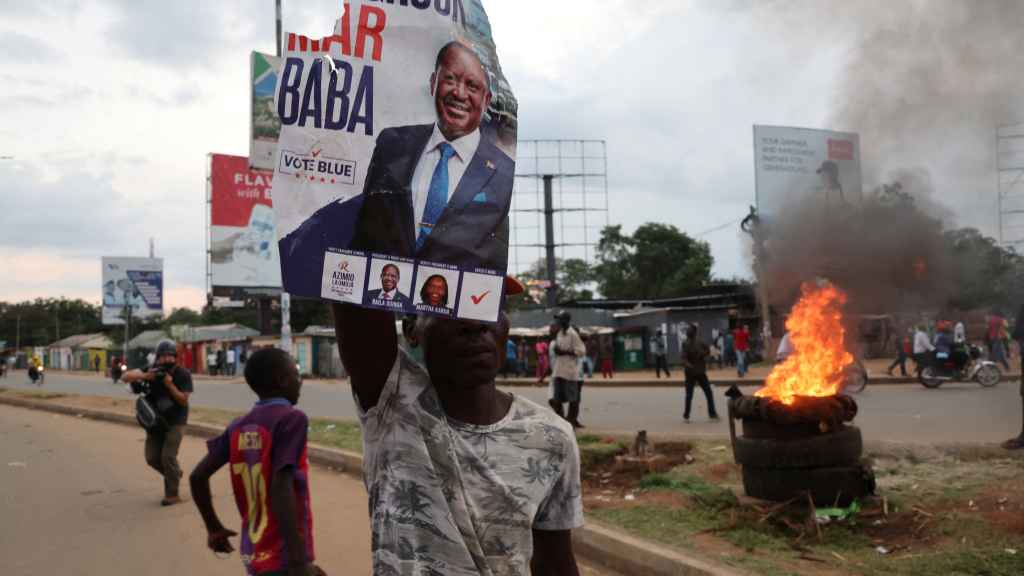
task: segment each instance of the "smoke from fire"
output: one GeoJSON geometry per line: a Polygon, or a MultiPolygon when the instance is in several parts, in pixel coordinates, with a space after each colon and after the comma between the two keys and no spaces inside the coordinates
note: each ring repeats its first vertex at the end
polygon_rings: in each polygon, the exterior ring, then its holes
{"type": "Polygon", "coordinates": [[[837,48],[844,59],[834,92],[821,96],[833,100],[831,116],[819,127],[860,133],[865,206],[858,214],[824,215],[813,206],[795,207],[771,225],[764,270],[772,304],[787,305],[794,301],[800,282],[814,276],[828,276],[848,290],[851,306],[864,311],[942,305],[951,277],[931,219],[939,219],[948,227],[972,226],[991,236],[997,235],[996,126],[1024,120],[1024,76],[1016,72],[1024,67],[1024,28],[1024,3],[1017,0],[965,1],[961,0],[857,1],[782,0],[732,4],[750,12],[755,22],[776,40],[809,50],[837,48]],[[914,199],[918,210],[891,210],[872,196],[873,189],[896,182],[914,199]]]}

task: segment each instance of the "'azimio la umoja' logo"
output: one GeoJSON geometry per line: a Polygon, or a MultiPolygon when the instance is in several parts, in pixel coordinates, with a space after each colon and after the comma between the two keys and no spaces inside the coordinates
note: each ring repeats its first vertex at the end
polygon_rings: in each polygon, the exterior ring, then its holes
{"type": "Polygon", "coordinates": [[[301,153],[288,150],[282,150],[279,157],[279,173],[292,176],[297,180],[304,180],[311,183],[330,184],[335,184],[339,183],[353,185],[355,181],[356,163],[353,161],[325,156],[319,141],[310,148],[309,153],[301,153]]]}
{"type": "Polygon", "coordinates": [[[337,264],[337,269],[332,272],[331,279],[331,291],[339,296],[349,296],[353,294],[355,290],[356,275],[349,271],[349,260],[342,260],[337,264]]]}

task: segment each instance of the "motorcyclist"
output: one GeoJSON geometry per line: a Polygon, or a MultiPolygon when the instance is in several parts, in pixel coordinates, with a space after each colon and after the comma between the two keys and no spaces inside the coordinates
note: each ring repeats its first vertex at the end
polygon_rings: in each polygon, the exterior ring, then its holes
{"type": "Polygon", "coordinates": [[[190,372],[177,364],[177,350],[173,341],[163,340],[157,345],[155,363],[144,370],[128,370],[120,378],[127,383],[146,381],[150,383],[146,398],[167,423],[166,427],[158,430],[146,429],[145,456],[147,464],[164,476],[164,497],[160,503],[165,506],[176,504],[182,501],[179,495],[179,486],[182,473],[177,457],[189,413],[189,397],[194,389],[190,372]],[[155,381],[158,373],[165,374],[163,381],[155,381]]]}

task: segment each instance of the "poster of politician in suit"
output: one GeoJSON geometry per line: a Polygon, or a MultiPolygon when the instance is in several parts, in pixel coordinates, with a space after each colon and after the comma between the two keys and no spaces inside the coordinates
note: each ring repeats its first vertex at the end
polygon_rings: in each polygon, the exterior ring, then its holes
{"type": "Polygon", "coordinates": [[[370,306],[388,309],[398,312],[406,311],[411,308],[412,303],[408,295],[412,284],[413,264],[405,262],[399,262],[386,259],[373,259],[370,269],[369,289],[366,294],[366,304],[370,306]]]}
{"type": "MultiPolygon", "coordinates": [[[[344,19],[338,23],[369,28],[346,36],[336,27],[335,36],[317,39],[287,34],[275,102],[282,126],[273,191],[284,288],[293,295],[321,296],[322,279],[336,273],[323,256],[333,251],[365,255],[366,261],[351,263],[367,270],[367,286],[372,290],[377,279],[369,269],[371,259],[390,257],[414,266],[410,279],[421,262],[450,266],[457,271],[503,276],[508,266],[509,217],[515,170],[516,101],[501,71],[487,19],[478,1],[466,0],[464,10],[436,13],[385,3],[360,6],[371,15],[344,19]]],[[[442,314],[455,305],[455,290],[452,286],[452,301],[442,314]]],[[[368,293],[362,305],[374,305],[368,293]]]]}

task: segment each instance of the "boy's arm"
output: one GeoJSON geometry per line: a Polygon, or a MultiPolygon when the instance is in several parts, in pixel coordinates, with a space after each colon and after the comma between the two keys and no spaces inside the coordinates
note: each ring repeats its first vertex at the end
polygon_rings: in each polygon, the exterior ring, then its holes
{"type": "Polygon", "coordinates": [[[536,575],[553,576],[579,576],[572,546],[571,531],[567,530],[547,531],[534,529],[532,533],[534,554],[531,560],[531,572],[536,575]]]}
{"type": "Polygon", "coordinates": [[[191,473],[189,478],[192,497],[202,517],[208,533],[208,546],[215,552],[229,553],[234,550],[228,538],[237,535],[237,533],[225,528],[214,510],[210,486],[210,478],[226,463],[226,459],[217,456],[212,452],[204,457],[191,473]]]}
{"type": "Polygon", "coordinates": [[[375,406],[386,383],[398,353],[398,344],[394,314],[390,312],[361,308],[352,305],[334,304],[333,309],[336,333],[341,359],[350,377],[351,385],[363,410],[369,410],[375,406]]]}
{"type": "Polygon", "coordinates": [[[297,522],[297,513],[294,488],[294,467],[288,466],[276,471],[273,476],[270,491],[271,506],[288,554],[288,575],[296,575],[323,574],[323,571],[308,561],[306,557],[306,546],[300,534],[297,522]]]}

